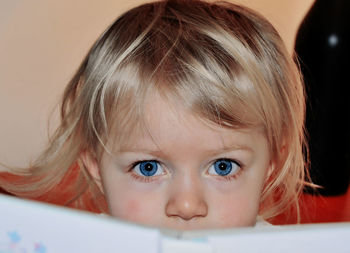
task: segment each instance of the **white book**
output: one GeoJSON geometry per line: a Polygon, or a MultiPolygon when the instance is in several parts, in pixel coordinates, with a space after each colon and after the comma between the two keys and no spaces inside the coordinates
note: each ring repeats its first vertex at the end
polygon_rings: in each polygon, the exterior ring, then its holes
{"type": "Polygon", "coordinates": [[[333,253],[344,252],[350,253],[350,223],[340,223],[305,225],[283,226],[269,226],[265,227],[183,232],[179,231],[165,230],[138,225],[106,216],[101,216],[89,213],[18,198],[0,195],[0,253],[40,253],[99,252],[131,252],[154,253],[164,252],[169,253],[177,253],[196,252],[207,253],[245,252],[249,253],[266,252],[273,253],[277,252],[292,253],[329,252],[333,253]]]}

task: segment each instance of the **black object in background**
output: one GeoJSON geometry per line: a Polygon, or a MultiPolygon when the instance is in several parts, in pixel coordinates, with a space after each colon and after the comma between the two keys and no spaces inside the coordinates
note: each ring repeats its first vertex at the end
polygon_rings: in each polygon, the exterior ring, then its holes
{"type": "Polygon", "coordinates": [[[298,32],[296,43],[296,50],[304,77],[308,99],[306,126],[309,133],[309,140],[311,167],[311,177],[313,182],[324,187],[318,191],[324,195],[335,195],[344,193],[348,189],[350,178],[350,81],[350,43],[349,39],[350,29],[350,0],[317,0],[304,20],[298,32]]]}

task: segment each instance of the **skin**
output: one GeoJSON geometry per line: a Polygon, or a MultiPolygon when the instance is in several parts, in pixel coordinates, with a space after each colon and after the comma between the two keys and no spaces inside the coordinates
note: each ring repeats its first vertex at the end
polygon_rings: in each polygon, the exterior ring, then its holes
{"type": "Polygon", "coordinates": [[[111,215],[125,220],[152,226],[179,230],[208,229],[249,226],[254,226],[258,213],[261,194],[267,171],[271,166],[270,155],[267,141],[263,134],[257,129],[235,130],[224,128],[205,122],[192,114],[180,105],[167,102],[155,95],[147,105],[145,111],[146,131],[139,131],[127,142],[115,147],[114,155],[104,154],[99,164],[88,155],[83,156],[83,161],[105,195],[111,215]],[[134,163],[143,160],[155,160],[159,162],[157,174],[150,177],[145,177],[134,163]],[[233,168],[229,175],[219,176],[212,165],[220,158],[231,159],[233,168]]]}

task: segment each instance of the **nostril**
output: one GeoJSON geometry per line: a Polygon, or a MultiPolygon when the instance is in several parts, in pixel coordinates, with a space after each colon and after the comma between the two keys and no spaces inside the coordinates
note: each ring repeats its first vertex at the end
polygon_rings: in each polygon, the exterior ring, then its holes
{"type": "Polygon", "coordinates": [[[206,217],[208,213],[208,207],[205,201],[201,198],[194,198],[187,195],[182,197],[176,196],[178,197],[171,200],[167,203],[167,204],[165,212],[168,217],[175,217],[180,218],[183,220],[188,221],[197,218],[206,217]]]}

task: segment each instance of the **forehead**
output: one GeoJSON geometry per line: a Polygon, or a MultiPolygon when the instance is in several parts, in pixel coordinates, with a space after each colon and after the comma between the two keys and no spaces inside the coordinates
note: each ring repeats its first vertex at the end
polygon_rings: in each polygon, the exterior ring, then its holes
{"type": "Polygon", "coordinates": [[[170,101],[155,93],[148,97],[144,104],[143,113],[132,127],[128,127],[123,130],[119,130],[119,135],[116,139],[113,150],[116,152],[131,151],[162,151],[171,150],[175,148],[188,147],[199,148],[204,152],[209,152],[213,153],[217,150],[234,149],[241,149],[253,151],[260,146],[267,146],[266,140],[262,132],[258,129],[236,129],[226,128],[204,119],[187,108],[178,101],[170,101]],[[120,134],[125,138],[120,138],[120,134]]]}

